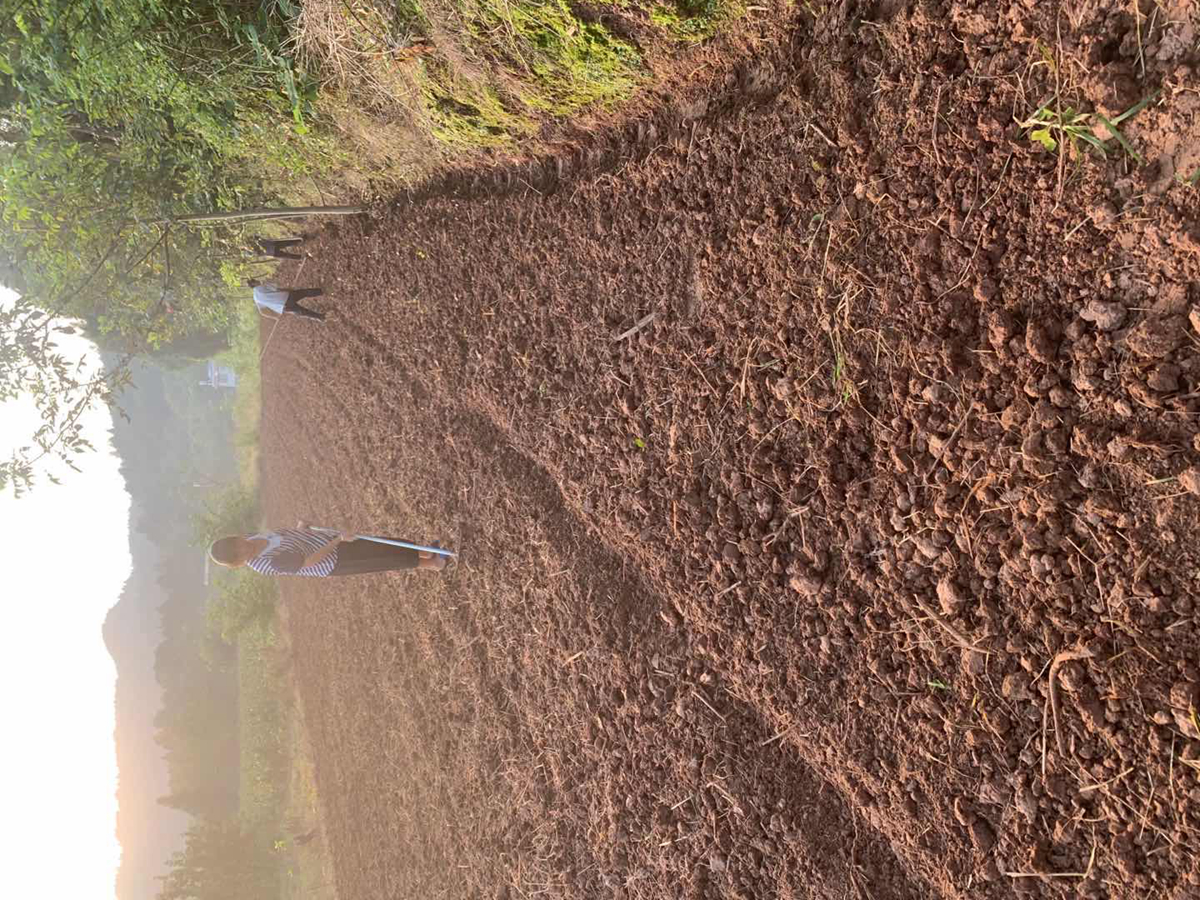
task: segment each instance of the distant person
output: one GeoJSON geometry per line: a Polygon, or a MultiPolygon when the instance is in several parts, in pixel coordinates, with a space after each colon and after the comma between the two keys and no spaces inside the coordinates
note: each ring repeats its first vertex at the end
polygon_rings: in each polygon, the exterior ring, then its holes
{"type": "Polygon", "coordinates": [[[353,575],[416,569],[440,571],[445,568],[447,558],[436,554],[399,547],[359,538],[347,533],[337,535],[311,530],[300,523],[301,527],[246,535],[223,537],[211,544],[210,555],[214,563],[231,568],[247,566],[260,574],[277,576],[284,575],[319,577],[353,575]]]}
{"type": "Polygon", "coordinates": [[[303,254],[291,252],[290,248],[300,245],[304,238],[288,238],[286,239],[260,239],[256,242],[264,254],[273,258],[299,260],[303,258],[303,254]]]}
{"type": "Polygon", "coordinates": [[[261,315],[272,317],[280,317],[286,314],[291,314],[323,322],[326,314],[301,306],[299,301],[312,297],[323,297],[323,290],[318,288],[300,289],[282,289],[273,284],[260,282],[254,279],[249,279],[246,284],[252,288],[254,301],[261,315]]]}

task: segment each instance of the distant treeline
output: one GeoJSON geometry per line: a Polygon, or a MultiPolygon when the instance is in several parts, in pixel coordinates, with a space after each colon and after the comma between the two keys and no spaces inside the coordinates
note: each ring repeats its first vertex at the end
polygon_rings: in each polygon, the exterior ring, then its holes
{"type": "MultiPolygon", "coordinates": [[[[130,798],[143,796],[136,783],[139,774],[127,761],[145,758],[146,751],[122,744],[156,742],[168,765],[169,788],[157,802],[194,817],[184,854],[172,860],[172,870],[211,866],[201,879],[194,870],[187,881],[199,892],[208,882],[226,884],[210,854],[240,828],[233,823],[238,815],[240,764],[237,653],[209,621],[210,589],[203,584],[203,549],[195,543],[196,517],[235,478],[229,396],[198,384],[204,369],[196,363],[177,359],[171,367],[151,363],[135,366],[132,386],[121,398],[126,417],[114,420],[113,440],[133,503],[131,528],[158,549],[151,561],[134,559],[134,565],[153,565],[153,576],[132,581],[105,631],[122,679],[156,678],[162,689],[162,706],[153,719],[153,735],[145,733],[144,714],[129,704],[144,702],[145,690],[132,690],[123,698],[119,681],[117,716],[118,759],[124,759],[121,775],[121,838],[132,845],[148,843],[133,831],[155,827],[153,809],[134,808],[130,798]],[[151,631],[150,620],[161,625],[161,641],[153,652],[153,673],[131,669],[151,631]]],[[[125,889],[121,897],[145,897],[164,859],[146,860],[125,856],[119,884],[125,889]]],[[[181,879],[162,884],[164,896],[236,898],[242,894],[182,894],[181,879]]],[[[227,860],[229,868],[248,878],[254,868],[237,849],[227,860]]],[[[264,852],[261,840],[247,836],[243,843],[264,852]]]]}

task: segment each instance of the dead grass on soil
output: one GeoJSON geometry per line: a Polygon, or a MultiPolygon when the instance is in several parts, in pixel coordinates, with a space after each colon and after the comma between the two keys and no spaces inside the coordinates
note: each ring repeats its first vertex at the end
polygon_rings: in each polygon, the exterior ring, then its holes
{"type": "Polygon", "coordinates": [[[294,22],[292,41],[299,61],[325,81],[316,106],[349,150],[335,177],[358,194],[408,186],[465,151],[506,148],[538,132],[542,124],[606,110],[627,100],[654,80],[650,58],[706,39],[741,12],[741,5],[730,0],[681,0],[677,3],[607,4],[586,12],[561,0],[403,0],[397,3],[371,2],[349,5],[340,0],[307,0],[294,22]]]}
{"type": "Polygon", "coordinates": [[[325,842],[321,808],[316,786],[312,756],[292,673],[291,654],[281,622],[275,620],[246,628],[238,637],[240,780],[240,816],[245,827],[262,836],[272,848],[282,897],[310,900],[336,900],[331,860],[325,842]]]}
{"type": "MultiPolygon", "coordinates": [[[[303,718],[298,696],[294,696],[294,706],[289,725],[289,772],[286,804],[283,821],[286,826],[283,897],[287,900],[336,900],[337,894],[332,862],[323,829],[324,818],[317,789],[313,756],[303,718]]],[[[294,681],[289,674],[288,685],[295,694],[294,681]]]]}

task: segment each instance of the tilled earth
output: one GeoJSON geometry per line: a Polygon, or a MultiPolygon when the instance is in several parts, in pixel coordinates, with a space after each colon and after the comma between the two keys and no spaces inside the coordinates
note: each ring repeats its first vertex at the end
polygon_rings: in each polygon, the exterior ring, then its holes
{"type": "Polygon", "coordinates": [[[1200,636],[1196,607],[1200,494],[1200,189],[1186,182],[1200,167],[1200,10],[1187,1],[1051,3],[884,0],[752,9],[743,33],[697,53],[694,72],[648,115],[527,164],[453,174],[369,218],[320,233],[283,282],[326,287],[329,324],[285,320],[265,353],[263,438],[268,507],[275,520],[328,519],[455,545],[463,560],[443,579],[423,573],[286,585],[287,616],[342,900],[390,897],[658,897],[935,898],[1200,896],[1200,636]],[[1044,104],[1114,117],[1153,94],[1152,102],[1119,124],[1138,162],[1111,138],[1103,160],[1059,131],[1060,149],[1046,150],[1017,125],[1044,104]]]}

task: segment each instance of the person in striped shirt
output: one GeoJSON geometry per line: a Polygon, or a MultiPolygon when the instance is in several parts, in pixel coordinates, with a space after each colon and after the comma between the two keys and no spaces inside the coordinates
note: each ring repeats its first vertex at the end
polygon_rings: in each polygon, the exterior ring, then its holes
{"type": "Polygon", "coordinates": [[[318,577],[342,576],[413,569],[442,570],[446,564],[445,557],[425,551],[418,551],[356,538],[347,532],[338,535],[312,530],[300,522],[296,528],[219,538],[210,546],[210,556],[215,563],[231,568],[248,567],[261,574],[318,577]]]}

